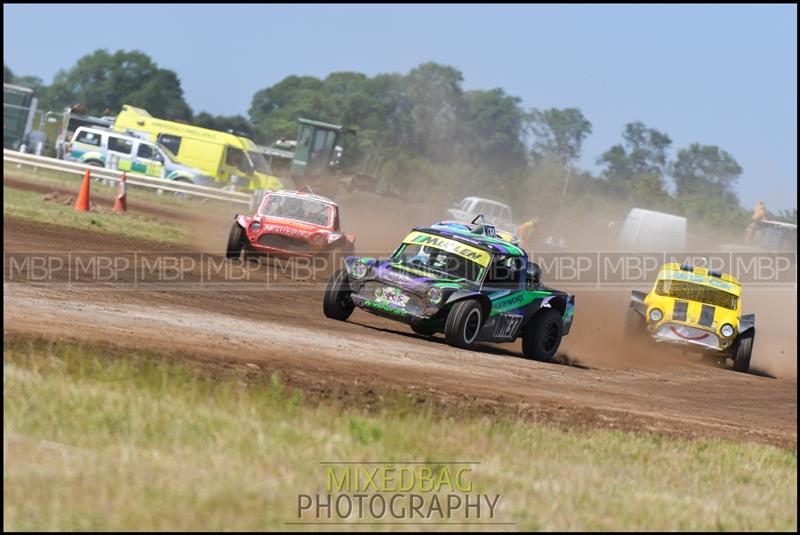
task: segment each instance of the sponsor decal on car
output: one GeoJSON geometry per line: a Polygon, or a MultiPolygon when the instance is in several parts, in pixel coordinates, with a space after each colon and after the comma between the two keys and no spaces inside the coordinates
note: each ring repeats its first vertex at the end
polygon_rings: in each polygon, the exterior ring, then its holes
{"type": "Polygon", "coordinates": [[[443,250],[457,255],[475,262],[484,267],[488,266],[491,258],[491,254],[478,248],[461,243],[457,241],[417,231],[408,235],[403,243],[428,246],[443,250]]]}
{"type": "Polygon", "coordinates": [[[385,303],[369,299],[365,299],[362,305],[378,310],[390,313],[395,315],[402,316],[408,316],[407,312],[401,308],[396,308],[389,305],[385,303]]]}
{"type": "Polygon", "coordinates": [[[264,232],[276,233],[292,237],[296,237],[301,238],[306,236],[307,232],[303,230],[293,227],[285,225],[268,224],[263,227],[264,232]]]}
{"type": "MultiPolygon", "coordinates": [[[[533,302],[535,298],[548,296],[549,294],[545,292],[527,291],[519,291],[492,301],[492,315],[494,315],[512,310],[518,309],[526,306],[533,302]]],[[[549,306],[546,301],[542,306],[549,306]]]]}
{"type": "Polygon", "coordinates": [[[382,303],[399,307],[405,307],[409,299],[408,295],[404,293],[398,288],[383,286],[385,287],[380,287],[375,290],[375,301],[382,303]]]}
{"type": "Polygon", "coordinates": [[[700,284],[717,288],[731,292],[739,288],[738,286],[714,277],[710,277],[681,271],[667,271],[662,278],[668,280],[683,280],[698,284],[700,284]]]}

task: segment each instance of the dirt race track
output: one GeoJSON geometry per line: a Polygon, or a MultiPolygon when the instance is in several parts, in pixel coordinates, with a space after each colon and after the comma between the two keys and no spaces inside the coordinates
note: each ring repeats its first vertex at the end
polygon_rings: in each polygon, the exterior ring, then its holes
{"type": "MultiPolygon", "coordinates": [[[[370,407],[388,392],[403,392],[454,411],[519,415],[565,427],[596,427],[659,432],[683,437],[720,437],[796,448],[797,395],[796,374],[796,312],[796,293],[769,291],[750,300],[761,303],[760,320],[792,314],[791,326],[760,330],[752,364],[776,377],[743,374],[701,363],[698,357],[652,347],[625,347],[617,320],[624,312],[626,293],[599,291],[577,292],[576,318],[572,333],[563,341],[557,363],[545,364],[522,359],[520,344],[484,345],[472,351],[450,348],[440,335],[431,340],[415,334],[408,327],[356,310],[347,323],[327,319],[322,315],[319,283],[281,278],[268,290],[198,288],[199,272],[193,272],[184,288],[121,289],[96,285],[42,284],[4,279],[4,330],[6,334],[29,333],[101,342],[199,361],[205,365],[229,368],[246,364],[258,373],[280,372],[288,384],[302,388],[310,399],[337,398],[353,405],[370,407]]],[[[164,245],[4,218],[4,254],[37,250],[63,254],[68,251],[165,251],[164,245]]],[[[200,250],[211,251],[215,242],[221,249],[229,223],[225,221],[197,231],[207,237],[200,250]]],[[[251,274],[253,282],[265,281],[267,276],[259,270],[251,274]]]]}

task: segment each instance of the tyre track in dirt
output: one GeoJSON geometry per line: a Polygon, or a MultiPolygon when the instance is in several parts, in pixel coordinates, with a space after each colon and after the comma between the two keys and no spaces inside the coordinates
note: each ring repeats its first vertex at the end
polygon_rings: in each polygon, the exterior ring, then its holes
{"type": "MultiPolygon", "coordinates": [[[[63,281],[47,285],[24,282],[4,282],[4,329],[7,334],[37,334],[113,344],[198,360],[222,367],[254,362],[264,374],[279,370],[289,383],[319,398],[336,397],[367,408],[385,393],[404,392],[457,411],[512,414],[567,427],[596,427],[657,432],[686,437],[716,437],[763,442],[796,449],[796,380],[761,377],[703,365],[688,356],[656,354],[651,348],[626,348],[628,359],[597,358],[594,354],[612,351],[606,345],[621,341],[598,335],[596,325],[602,318],[591,314],[608,309],[608,294],[599,291],[579,294],[575,328],[562,344],[560,364],[544,364],[521,359],[519,344],[483,345],[476,352],[449,348],[439,336],[431,340],[414,334],[406,326],[356,311],[346,324],[322,316],[320,283],[291,280],[284,276],[269,277],[263,268],[252,272],[251,282],[261,290],[199,288],[200,272],[190,273],[183,288],[124,289],[69,285],[63,281]]],[[[4,253],[24,251],[180,251],[164,245],[4,218],[4,253]]]]}

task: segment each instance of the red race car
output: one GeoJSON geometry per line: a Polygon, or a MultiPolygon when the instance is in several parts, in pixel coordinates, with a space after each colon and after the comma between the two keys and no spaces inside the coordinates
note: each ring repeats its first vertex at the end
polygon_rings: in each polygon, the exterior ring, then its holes
{"type": "Polygon", "coordinates": [[[338,205],[330,199],[313,194],[308,187],[297,191],[284,190],[267,192],[255,216],[251,217],[240,214],[235,215],[235,221],[230,231],[226,252],[227,258],[238,259],[242,252],[261,254],[278,257],[311,257],[322,253],[337,252],[353,252],[355,237],[341,232],[338,205]]]}

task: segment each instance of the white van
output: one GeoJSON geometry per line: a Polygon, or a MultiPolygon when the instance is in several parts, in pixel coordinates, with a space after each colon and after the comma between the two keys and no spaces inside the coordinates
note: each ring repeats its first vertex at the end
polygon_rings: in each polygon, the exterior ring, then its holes
{"type": "Polygon", "coordinates": [[[677,252],[684,251],[686,246],[687,226],[686,218],[670,214],[637,208],[632,208],[629,213],[622,227],[618,243],[619,250],[626,252],[655,252],[659,251],[670,252],[677,252]]]}
{"type": "Polygon", "coordinates": [[[455,220],[463,222],[469,222],[482,213],[487,223],[494,225],[498,229],[507,231],[513,233],[517,233],[517,228],[512,222],[511,209],[509,206],[493,200],[477,197],[467,197],[455,204],[452,208],[448,210],[448,216],[455,220]]]}

